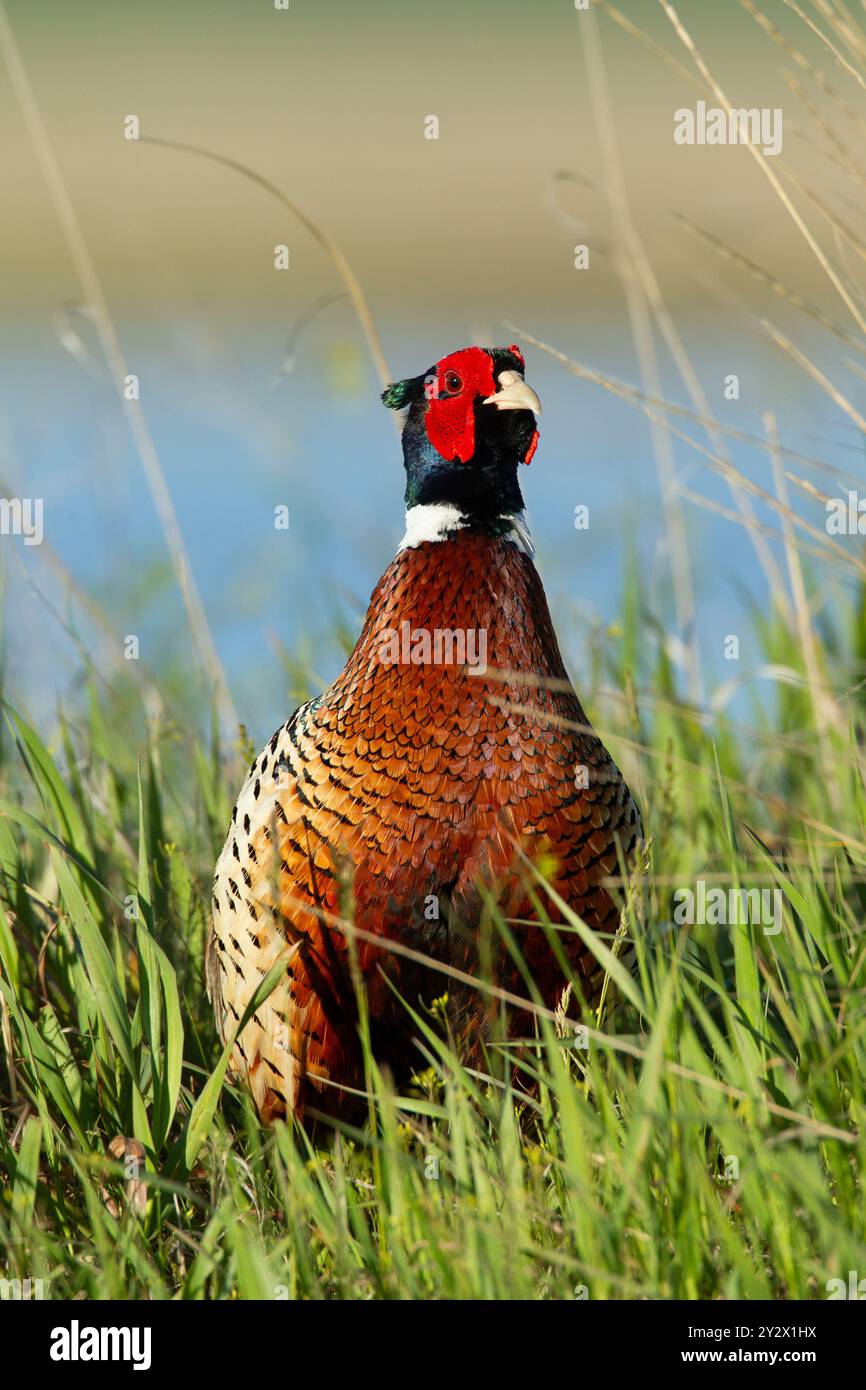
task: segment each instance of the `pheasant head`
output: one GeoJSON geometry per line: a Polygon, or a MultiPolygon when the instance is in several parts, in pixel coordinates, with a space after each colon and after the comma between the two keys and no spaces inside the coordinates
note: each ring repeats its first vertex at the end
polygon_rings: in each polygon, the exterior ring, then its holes
{"type": "Polygon", "coordinates": [[[409,408],[403,432],[403,454],[407,477],[405,498],[407,509],[422,507],[450,508],[460,513],[464,524],[484,525],[510,514],[520,513],[523,505],[518,478],[518,465],[530,462],[539,439],[535,416],[542,410],[537,394],[524,382],[524,359],[516,344],[506,348],[469,347],[449,354],[421,375],[388,385],[381,397],[385,405],[393,409],[409,408]]]}

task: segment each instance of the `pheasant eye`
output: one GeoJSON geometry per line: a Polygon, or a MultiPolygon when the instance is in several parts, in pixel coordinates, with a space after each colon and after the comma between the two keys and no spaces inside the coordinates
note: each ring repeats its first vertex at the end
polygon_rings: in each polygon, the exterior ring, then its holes
{"type": "Polygon", "coordinates": [[[463,386],[462,378],[455,371],[448,371],[445,375],[445,385],[447,390],[452,393],[459,392],[463,386]]]}

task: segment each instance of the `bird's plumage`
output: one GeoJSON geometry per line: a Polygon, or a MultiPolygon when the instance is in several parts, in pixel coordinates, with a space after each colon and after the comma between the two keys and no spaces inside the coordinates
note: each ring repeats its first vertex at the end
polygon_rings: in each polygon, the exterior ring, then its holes
{"type": "MultiPolygon", "coordinates": [[[[262,976],[286,952],[292,953],[287,973],[242,1032],[232,1064],[247,1080],[262,1118],[302,1111],[311,1098],[325,1109],[362,1082],[357,1011],[344,919],[355,924],[358,968],[366,993],[374,1051],[398,1073],[420,1060],[410,1045],[408,1018],[388,981],[411,1003],[443,993],[449,982],[420,965],[419,955],[470,973],[478,967],[478,926],[486,893],[495,893],[542,997],[554,1005],[565,981],[527,890],[525,857],[542,866],[556,891],[597,931],[613,932],[619,909],[601,880],[617,871],[618,852],[628,855],[639,832],[639,816],[626,785],[588,720],[568,681],[519,510],[502,512],[483,487],[480,516],[444,500],[410,507],[406,539],[373,592],[364,627],[344,670],[327,692],[298,709],[251,765],[215,874],[207,978],[221,1034],[230,1038],[262,976]],[[437,540],[411,517],[426,506],[438,515],[437,540]],[[450,505],[461,524],[442,522],[450,505]]],[[[472,1047],[484,1033],[485,998],[468,989],[454,992],[456,1030],[472,1047]]],[[[563,934],[563,948],[590,1000],[597,997],[601,976],[594,958],[574,934],[563,934]]],[[[503,949],[493,961],[499,983],[525,993],[517,968],[503,949]]],[[[535,427],[520,426],[516,466],[535,427]]]]}

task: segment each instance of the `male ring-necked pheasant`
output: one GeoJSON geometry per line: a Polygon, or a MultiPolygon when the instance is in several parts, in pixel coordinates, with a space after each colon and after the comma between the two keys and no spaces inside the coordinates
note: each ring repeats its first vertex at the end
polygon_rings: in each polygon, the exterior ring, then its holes
{"type": "MultiPolygon", "coordinates": [[[[406,536],[374,591],[360,638],[343,671],[326,692],[298,709],[251,764],[215,873],[206,980],[222,1037],[232,1036],[256,987],[281,954],[294,947],[287,972],[238,1037],[231,1064],[247,1080],[262,1118],[303,1112],[306,1102],[332,1110],[343,1092],[362,1083],[356,1000],[344,921],[352,920],[374,1051],[397,1074],[420,1063],[407,1014],[390,982],[413,1007],[447,990],[448,978],[419,964],[418,954],[470,972],[477,968],[479,923],[493,891],[543,998],[553,1007],[564,989],[563,972],[527,893],[526,859],[540,863],[556,891],[595,931],[613,933],[619,910],[601,880],[617,870],[618,845],[627,856],[641,831],[638,813],[625,782],[588,722],[563,666],[523,512],[517,468],[535,454],[540,403],[524,379],[524,358],[516,346],[505,349],[468,348],[446,356],[425,374],[390,385],[381,398],[392,409],[408,408],[404,430],[406,536]]],[[[572,931],[561,942],[588,1003],[598,997],[602,975],[592,954],[572,931]]],[[[477,1047],[489,1014],[483,993],[459,990],[458,1033],[477,1047]]],[[[494,952],[498,981],[524,995],[526,989],[507,951],[494,952]]]]}

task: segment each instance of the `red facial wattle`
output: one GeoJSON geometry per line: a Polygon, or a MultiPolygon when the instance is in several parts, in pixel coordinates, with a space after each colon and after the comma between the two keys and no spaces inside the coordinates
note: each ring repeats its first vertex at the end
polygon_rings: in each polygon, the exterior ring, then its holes
{"type": "Polygon", "coordinates": [[[437,364],[435,379],[431,381],[428,393],[429,401],[425,419],[426,431],[432,445],[443,458],[449,461],[469,462],[475,451],[475,427],[474,400],[494,393],[496,388],[493,357],[482,348],[468,348],[449,355],[437,364]],[[461,384],[459,389],[454,388],[455,379],[461,384]]]}

